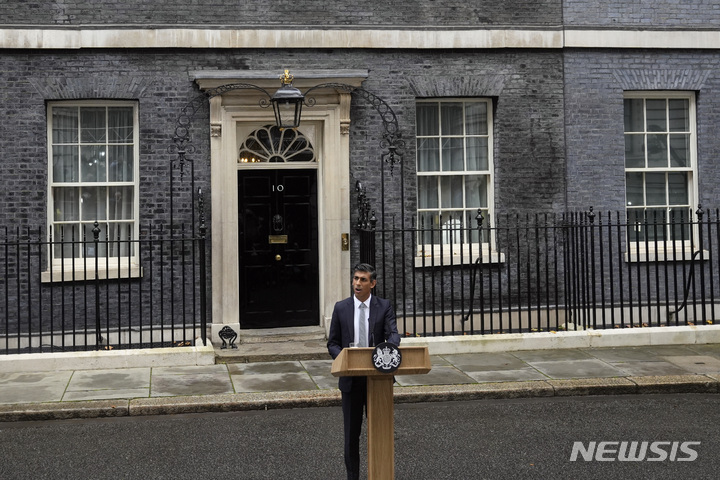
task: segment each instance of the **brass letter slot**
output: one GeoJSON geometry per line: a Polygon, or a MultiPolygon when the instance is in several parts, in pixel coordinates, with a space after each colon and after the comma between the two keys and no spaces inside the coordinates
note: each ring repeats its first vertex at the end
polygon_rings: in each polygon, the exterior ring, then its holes
{"type": "Polygon", "coordinates": [[[288,242],[288,236],[286,235],[270,235],[269,234],[268,239],[269,244],[287,244],[288,242]]]}

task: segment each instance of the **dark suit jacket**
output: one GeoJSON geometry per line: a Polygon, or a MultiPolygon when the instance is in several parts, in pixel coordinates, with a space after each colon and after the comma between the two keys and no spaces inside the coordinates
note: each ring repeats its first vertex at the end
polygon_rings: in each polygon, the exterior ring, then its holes
{"type": "MultiPolygon", "coordinates": [[[[328,350],[333,359],[337,357],[343,348],[347,348],[354,339],[354,300],[352,296],[346,299],[336,303],[333,311],[327,345],[328,350]]],[[[375,345],[386,341],[399,346],[401,339],[397,330],[395,314],[389,301],[372,295],[370,307],[369,326],[369,338],[375,345]]],[[[352,389],[353,379],[366,377],[339,377],[339,387],[341,391],[348,392],[352,389]]]]}

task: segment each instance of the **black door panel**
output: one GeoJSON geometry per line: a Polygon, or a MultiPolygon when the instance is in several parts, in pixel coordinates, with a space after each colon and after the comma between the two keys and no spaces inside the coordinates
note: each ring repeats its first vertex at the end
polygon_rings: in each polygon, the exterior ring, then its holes
{"type": "Polygon", "coordinates": [[[319,296],[317,218],[317,183],[316,170],[292,170],[238,171],[239,212],[240,328],[267,328],[312,325],[319,325],[319,296]]]}

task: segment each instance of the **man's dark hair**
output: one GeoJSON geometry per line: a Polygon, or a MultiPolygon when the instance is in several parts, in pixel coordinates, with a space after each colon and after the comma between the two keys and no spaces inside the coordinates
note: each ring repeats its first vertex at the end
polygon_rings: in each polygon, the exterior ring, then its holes
{"type": "Polygon", "coordinates": [[[375,270],[374,266],[371,265],[367,263],[358,263],[353,269],[353,273],[360,271],[361,272],[369,273],[370,275],[371,280],[376,280],[377,276],[376,270],[375,270]]]}

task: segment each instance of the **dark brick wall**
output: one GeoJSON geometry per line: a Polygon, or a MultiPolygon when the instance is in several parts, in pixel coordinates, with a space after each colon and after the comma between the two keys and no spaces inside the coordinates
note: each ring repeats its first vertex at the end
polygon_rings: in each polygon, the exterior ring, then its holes
{"type": "MultiPolygon", "coordinates": [[[[0,57],[0,69],[3,73],[3,81],[0,87],[0,115],[5,118],[0,127],[0,149],[4,158],[0,165],[0,177],[3,187],[0,191],[0,203],[5,207],[0,214],[0,224],[17,224],[35,227],[46,225],[47,151],[46,102],[53,100],[78,99],[130,99],[139,101],[140,129],[141,219],[167,223],[169,216],[170,155],[165,151],[170,144],[179,110],[200,92],[189,81],[185,68],[177,68],[177,56],[170,54],[161,55],[120,52],[50,52],[5,51],[0,57]]],[[[174,190],[179,197],[175,208],[182,209],[182,196],[189,194],[187,182],[177,184],[174,190]]],[[[198,130],[194,138],[201,152],[207,152],[207,135],[198,130]]],[[[197,179],[208,178],[206,162],[199,162],[197,179]]]]}
{"type": "Polygon", "coordinates": [[[715,0],[694,0],[689,2],[677,0],[638,0],[630,1],[612,0],[608,1],[604,0],[574,1],[565,0],[563,7],[564,25],[569,26],[636,27],[670,28],[675,27],[681,28],[698,27],[716,28],[720,21],[720,7],[715,0]]]}
{"type": "Polygon", "coordinates": [[[568,199],[570,208],[585,209],[593,204],[596,209],[624,210],[625,192],[623,120],[623,92],[627,90],[680,90],[697,92],[697,105],[698,185],[700,204],[718,207],[720,173],[716,166],[716,160],[720,154],[720,139],[716,133],[716,127],[720,121],[720,79],[717,74],[720,60],[716,53],[704,51],[689,52],[647,51],[576,51],[565,51],[565,114],[567,151],[568,199]]]}
{"type": "MultiPolygon", "coordinates": [[[[414,118],[416,97],[447,96],[479,96],[495,98],[495,197],[497,208],[507,211],[542,211],[563,209],[564,187],[561,54],[531,50],[470,52],[338,51],[296,51],[266,51],[218,52],[208,51],[144,52],[138,51],[70,52],[5,52],[0,58],[0,67],[8,79],[0,90],[0,114],[12,121],[1,124],[0,149],[5,153],[0,172],[4,187],[0,193],[0,202],[11,207],[0,212],[1,223],[11,221],[34,226],[46,224],[45,204],[47,175],[45,101],[63,99],[112,98],[138,99],[140,108],[141,216],[144,222],[167,223],[169,212],[169,163],[174,157],[167,152],[181,107],[200,94],[186,72],[195,70],[248,68],[262,70],[329,68],[337,64],[369,66],[370,74],[363,87],[386,101],[395,110],[407,145],[404,159],[405,199],[399,199],[400,167],[396,167],[391,178],[386,167],[388,214],[413,211],[415,207],[415,175],[414,118]]],[[[351,135],[351,174],[368,186],[370,201],[379,206],[380,164],[382,125],[378,113],[359,96],[353,104],[351,135]]],[[[194,125],[196,183],[209,191],[207,109],[200,111],[194,125]]],[[[189,195],[187,176],[181,185],[176,171],[174,191],[189,195]]],[[[175,210],[185,207],[178,201],[175,210]]]]}
{"type": "Polygon", "coordinates": [[[341,27],[361,25],[370,26],[462,26],[475,27],[485,25],[559,25],[561,18],[561,0],[513,0],[500,2],[487,0],[398,0],[390,2],[380,2],[376,0],[301,0],[297,1],[283,0],[268,2],[260,0],[178,0],[173,2],[140,0],[98,0],[94,1],[30,2],[23,0],[4,0],[0,6],[0,16],[3,24],[56,25],[125,25],[130,24],[153,25],[242,25],[280,27],[291,25],[310,26],[334,26],[341,27]]]}

